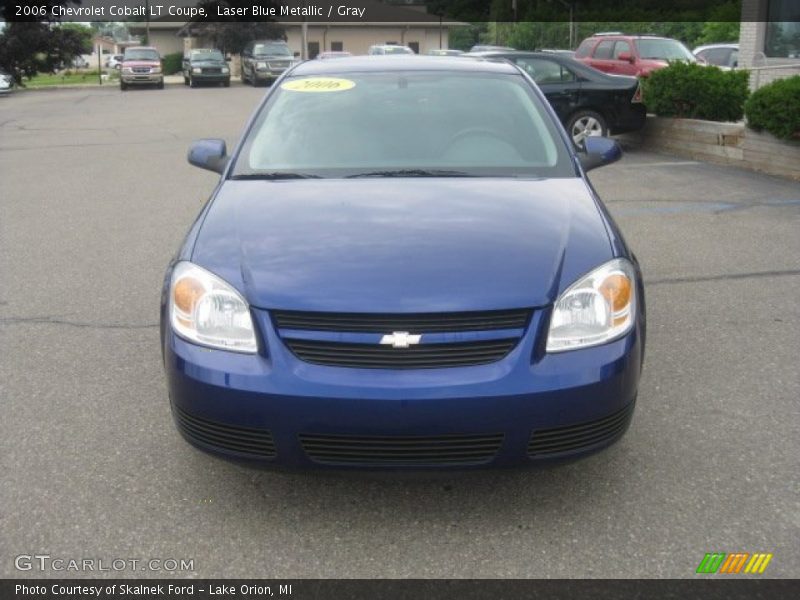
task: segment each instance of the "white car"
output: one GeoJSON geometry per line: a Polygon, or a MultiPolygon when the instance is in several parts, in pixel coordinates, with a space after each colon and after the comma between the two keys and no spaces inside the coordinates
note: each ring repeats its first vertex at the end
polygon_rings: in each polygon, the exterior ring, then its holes
{"type": "Polygon", "coordinates": [[[14,85],[14,80],[12,76],[4,71],[0,70],[0,95],[10,93],[14,85]]]}
{"type": "Polygon", "coordinates": [[[122,61],[124,56],[120,54],[118,55],[114,55],[110,57],[106,60],[105,66],[108,68],[119,69],[121,68],[122,61]]]}
{"type": "Polygon", "coordinates": [[[739,45],[736,43],[728,43],[724,44],[712,44],[696,47],[692,53],[699,59],[708,64],[714,65],[724,69],[732,69],[738,67],[738,59],[739,45]]]}
{"type": "Polygon", "coordinates": [[[399,54],[402,55],[415,54],[411,47],[391,44],[384,44],[382,45],[374,45],[369,48],[368,53],[370,55],[395,55],[399,54]]]}

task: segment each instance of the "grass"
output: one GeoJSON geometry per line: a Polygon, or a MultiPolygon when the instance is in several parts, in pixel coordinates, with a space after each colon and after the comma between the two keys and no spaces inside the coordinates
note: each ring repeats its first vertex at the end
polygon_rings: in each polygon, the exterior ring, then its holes
{"type": "MultiPolygon", "coordinates": [[[[49,73],[40,73],[29,79],[24,80],[25,86],[29,88],[38,88],[62,85],[98,85],[98,80],[97,71],[80,72],[70,71],[55,74],[49,73]]],[[[111,84],[114,80],[107,79],[102,83],[107,84],[111,84]]]]}

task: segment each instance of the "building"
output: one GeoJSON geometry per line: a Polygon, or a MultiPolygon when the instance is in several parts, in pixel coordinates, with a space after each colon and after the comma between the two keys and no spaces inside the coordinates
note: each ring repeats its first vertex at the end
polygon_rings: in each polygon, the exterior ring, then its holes
{"type": "MultiPolygon", "coordinates": [[[[371,45],[388,43],[406,45],[421,55],[432,49],[448,48],[450,28],[467,25],[427,14],[421,6],[386,5],[373,2],[374,8],[374,20],[341,20],[333,19],[322,22],[308,21],[306,57],[313,58],[323,51],[346,51],[355,55],[366,54],[371,45]]],[[[150,20],[148,45],[155,46],[162,55],[179,52],[185,52],[192,48],[210,46],[209,41],[195,35],[191,22],[174,22],[150,20]]],[[[284,28],[289,48],[299,57],[303,56],[302,37],[303,24],[300,20],[276,22],[284,28]]],[[[144,38],[146,28],[144,23],[133,23],[128,26],[131,34],[144,38]]],[[[360,0],[359,7],[367,4],[366,0],[360,0]]]]}
{"type": "Polygon", "coordinates": [[[751,71],[751,88],[756,89],[773,80],[800,74],[800,2],[796,0],[742,0],[742,5],[738,65],[751,71]]]}

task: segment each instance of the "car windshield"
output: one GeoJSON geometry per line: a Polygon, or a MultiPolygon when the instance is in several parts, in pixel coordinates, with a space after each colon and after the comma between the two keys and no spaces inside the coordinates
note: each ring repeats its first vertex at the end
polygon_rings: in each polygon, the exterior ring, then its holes
{"type": "Polygon", "coordinates": [[[293,55],[286,44],[279,44],[256,44],[252,53],[257,56],[285,56],[290,57],[293,55]]]}
{"type": "Polygon", "coordinates": [[[553,121],[527,81],[521,75],[466,72],[350,72],[336,76],[287,78],[270,96],[247,135],[232,172],[234,178],[315,176],[320,177],[376,176],[460,176],[575,177],[575,172],[567,149],[553,121]]]}
{"type": "Polygon", "coordinates": [[[161,59],[157,51],[152,49],[131,49],[126,51],[123,59],[127,61],[134,60],[142,60],[157,61],[161,59]]]}
{"type": "Polygon", "coordinates": [[[191,60],[201,61],[204,60],[222,61],[224,58],[222,54],[219,50],[196,50],[191,52],[191,60]]]}
{"type": "Polygon", "coordinates": [[[641,59],[678,60],[684,60],[695,63],[696,59],[692,53],[682,44],[674,40],[660,39],[642,39],[637,41],[637,45],[641,59]]]}

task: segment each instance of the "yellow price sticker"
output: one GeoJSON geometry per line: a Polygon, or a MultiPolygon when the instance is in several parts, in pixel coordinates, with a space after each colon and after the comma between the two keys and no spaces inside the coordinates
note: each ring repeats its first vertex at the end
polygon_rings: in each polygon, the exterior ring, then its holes
{"type": "Polygon", "coordinates": [[[282,83],[281,88],[288,91],[321,93],[324,92],[337,92],[352,89],[356,85],[354,81],[340,78],[315,77],[293,80],[282,83]]]}

